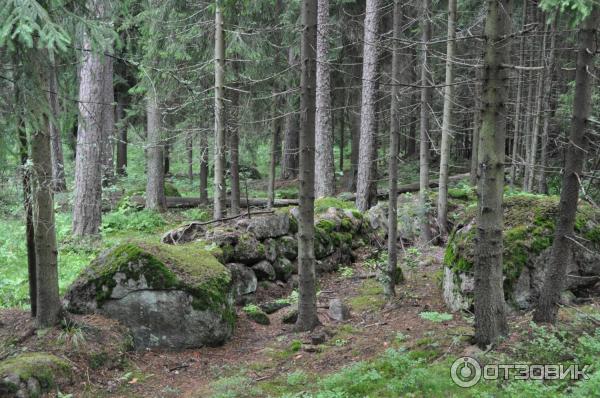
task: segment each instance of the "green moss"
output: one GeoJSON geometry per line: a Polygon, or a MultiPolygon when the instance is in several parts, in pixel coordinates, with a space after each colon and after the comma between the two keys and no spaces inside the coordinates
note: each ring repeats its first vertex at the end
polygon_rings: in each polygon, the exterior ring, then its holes
{"type": "Polygon", "coordinates": [[[366,279],[363,283],[358,292],[358,295],[349,299],[349,306],[355,311],[359,312],[369,310],[378,310],[385,302],[385,298],[383,294],[383,289],[380,283],[372,279],[366,279]]]}
{"type": "Polygon", "coordinates": [[[336,228],[336,223],[330,220],[324,219],[317,221],[316,227],[320,228],[326,231],[327,232],[333,232],[336,228]]]}
{"type": "Polygon", "coordinates": [[[597,226],[588,231],[585,235],[585,238],[596,244],[600,244],[600,225],[597,225],[597,226]]]}
{"type": "MultiPolygon", "coordinates": [[[[36,378],[44,391],[54,387],[59,379],[63,379],[70,378],[71,370],[71,366],[65,361],[52,354],[41,352],[36,352],[32,353],[26,353],[0,362],[0,380],[9,374],[16,374],[24,382],[31,378],[36,378]]],[[[15,386],[15,393],[19,386],[15,386]]]]}
{"type": "Polygon", "coordinates": [[[164,195],[168,197],[181,197],[181,195],[177,188],[176,188],[174,184],[167,182],[165,182],[164,187],[164,195]]]}
{"type": "Polygon", "coordinates": [[[251,305],[247,305],[242,309],[245,314],[256,323],[264,325],[270,325],[270,320],[268,316],[261,308],[253,304],[249,304],[251,305]]]}
{"type": "Polygon", "coordinates": [[[344,232],[352,232],[354,226],[352,222],[349,218],[344,217],[341,221],[340,228],[341,231],[344,232]]]}
{"type": "Polygon", "coordinates": [[[353,237],[351,233],[345,232],[333,232],[332,235],[331,235],[337,245],[343,245],[341,244],[351,245],[353,237]]]}
{"type": "Polygon", "coordinates": [[[220,263],[211,251],[207,250],[205,242],[196,242],[184,245],[173,245],[133,242],[128,242],[118,246],[108,253],[100,256],[90,266],[85,277],[96,286],[96,299],[100,305],[111,296],[112,290],[116,285],[114,278],[115,272],[123,273],[127,278],[136,280],[143,276],[151,287],[161,289],[178,289],[188,292],[193,298],[192,307],[197,310],[205,310],[209,309],[222,311],[225,318],[232,322],[234,318],[228,294],[231,277],[229,270],[220,263]]]}
{"type": "Polygon", "coordinates": [[[355,209],[354,203],[349,201],[345,201],[341,199],[333,197],[324,197],[315,200],[314,206],[316,214],[322,213],[326,211],[331,207],[339,209],[355,209]]]}

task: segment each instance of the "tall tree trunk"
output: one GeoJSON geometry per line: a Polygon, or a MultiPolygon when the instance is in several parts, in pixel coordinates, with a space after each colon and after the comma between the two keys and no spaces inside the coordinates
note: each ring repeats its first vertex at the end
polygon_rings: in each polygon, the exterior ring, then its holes
{"type": "Polygon", "coordinates": [[[171,161],[170,163],[171,155],[170,157],[171,149],[171,140],[170,133],[166,132],[168,133],[165,133],[167,136],[163,143],[162,142],[163,148],[163,173],[165,177],[170,175],[170,167],[171,161]]]}
{"type": "Polygon", "coordinates": [[[199,193],[200,203],[204,204],[208,204],[208,185],[209,165],[208,167],[209,159],[209,147],[207,133],[201,130],[199,140],[199,157],[200,161],[199,184],[199,193]]]}
{"type": "MultiPolygon", "coordinates": [[[[234,88],[231,93],[231,99],[230,108],[228,112],[229,132],[230,173],[231,184],[230,211],[230,215],[238,215],[240,211],[240,187],[239,164],[239,121],[240,107],[239,100],[240,94],[236,83],[234,88]]],[[[236,82],[240,82],[239,69],[239,62],[236,57],[233,62],[232,68],[235,76],[236,82]]]]}
{"type": "Polygon", "coordinates": [[[438,223],[441,235],[447,235],[448,231],[448,222],[447,218],[448,206],[447,189],[448,191],[448,172],[450,149],[450,127],[452,111],[453,97],[453,61],[455,50],[455,40],[456,34],[455,30],[456,12],[456,0],[448,0],[448,30],[446,60],[446,70],[444,94],[444,102],[442,128],[441,157],[440,162],[439,188],[438,195],[438,223]]]}
{"type": "Polygon", "coordinates": [[[128,149],[127,127],[124,122],[125,112],[125,93],[119,93],[117,97],[116,114],[117,122],[118,120],[117,127],[118,134],[117,145],[116,169],[117,175],[124,176],[127,174],[127,149],[128,149]]]}
{"type": "Polygon", "coordinates": [[[475,283],[474,297],[475,319],[475,341],[481,347],[485,347],[496,342],[500,336],[505,335],[508,330],[505,311],[505,303],[503,289],[503,243],[502,239],[503,217],[502,205],[503,201],[505,142],[507,119],[507,110],[506,105],[508,81],[506,69],[502,67],[508,58],[509,46],[506,42],[510,29],[512,2],[508,0],[488,0],[488,11],[485,24],[484,41],[486,43],[483,78],[483,110],[479,154],[477,231],[474,269],[475,283]]]}
{"type": "Polygon", "coordinates": [[[476,73],[477,79],[478,80],[475,84],[475,92],[472,129],[471,137],[472,137],[471,147],[470,178],[471,185],[476,185],[477,181],[478,160],[479,144],[479,136],[481,128],[482,116],[481,95],[482,97],[481,76],[482,72],[479,68],[476,73]]]}
{"type": "Polygon", "coordinates": [[[224,80],[225,48],[223,28],[223,20],[221,0],[217,0],[215,11],[215,104],[214,108],[215,116],[215,132],[214,161],[214,184],[213,219],[219,219],[223,218],[225,214],[226,198],[226,190],[224,174],[225,168],[225,127],[224,80]]]}
{"type": "MultiPolygon", "coordinates": [[[[409,135],[407,143],[407,155],[410,159],[416,157],[417,150],[416,149],[416,145],[417,141],[416,137],[416,133],[418,122],[417,112],[411,110],[410,115],[410,120],[409,135]]],[[[411,60],[411,66],[409,69],[409,73],[411,77],[411,84],[419,84],[416,68],[417,60],[417,56],[415,50],[412,48],[409,49],[411,60]]],[[[419,91],[413,89],[412,95],[411,104],[416,104],[419,100],[419,91]]]]}
{"type": "MultiPolygon", "coordinates": [[[[101,153],[103,171],[102,175],[103,183],[106,187],[114,183],[114,128],[115,122],[113,72],[113,58],[108,55],[103,55],[103,74],[102,79],[103,91],[102,126],[102,155],[101,153]]],[[[112,43],[106,52],[112,53],[112,43]]]]}
{"type": "Polygon", "coordinates": [[[539,193],[546,194],[548,189],[546,181],[547,154],[547,150],[549,135],[549,122],[552,111],[552,105],[551,96],[553,85],[555,63],[556,43],[557,20],[559,16],[558,12],[557,12],[552,22],[550,36],[551,34],[550,50],[549,59],[547,65],[547,69],[545,76],[544,90],[542,102],[545,109],[543,111],[543,122],[541,142],[541,151],[539,172],[537,176],[538,190],[539,193]]]}
{"type": "Polygon", "coordinates": [[[363,63],[362,84],[361,120],[357,182],[356,207],[361,211],[365,211],[370,207],[372,199],[370,189],[373,178],[372,171],[372,164],[375,159],[375,152],[374,143],[376,131],[377,70],[378,56],[378,38],[380,0],[367,0],[365,13],[364,28],[363,63]]]}
{"type": "Polygon", "coordinates": [[[166,201],[164,193],[164,143],[161,136],[160,115],[157,99],[152,87],[149,87],[146,100],[147,132],[147,174],[146,197],[146,208],[150,210],[159,211],[164,211],[166,208],[166,201]]]}
{"type": "MultiPolygon", "coordinates": [[[[284,129],[283,152],[282,157],[281,178],[287,180],[295,178],[298,174],[298,165],[299,125],[299,118],[297,114],[292,111],[285,117],[284,122],[285,124],[284,129]]],[[[294,102],[290,100],[289,103],[294,102]]]]}
{"type": "Polygon", "coordinates": [[[345,134],[347,106],[347,101],[345,101],[344,107],[340,111],[340,118],[339,147],[340,156],[339,159],[339,171],[343,173],[344,171],[344,167],[345,147],[346,143],[345,142],[345,134]]]}
{"type": "Polygon", "coordinates": [[[579,34],[579,49],[577,59],[575,83],[575,92],[573,102],[573,115],[569,140],[567,147],[565,166],[562,183],[559,213],[552,249],[552,256],[546,272],[545,280],[536,310],[533,318],[535,322],[542,322],[555,323],[558,310],[557,306],[567,278],[567,267],[574,227],[580,186],[580,178],[586,153],[587,143],[585,136],[591,111],[591,100],[593,77],[588,70],[592,67],[597,48],[597,42],[595,38],[598,28],[597,22],[600,17],[600,7],[595,6],[584,22],[579,34]]]}
{"type": "Polygon", "coordinates": [[[15,72],[15,86],[14,84],[16,126],[18,134],[20,159],[22,170],[22,178],[24,207],[27,256],[30,306],[30,312],[32,317],[36,317],[37,309],[36,264],[36,258],[34,232],[33,217],[33,203],[31,181],[31,171],[27,166],[29,159],[28,141],[24,117],[24,102],[20,85],[22,84],[21,77],[21,68],[18,61],[21,51],[17,50],[17,54],[13,63],[15,72]]]}
{"type": "MultiPolygon", "coordinates": [[[[534,119],[534,124],[530,152],[529,150],[530,155],[526,165],[526,178],[527,184],[526,189],[527,193],[532,191],[535,178],[535,166],[537,154],[538,142],[542,113],[542,105],[544,101],[544,82],[545,68],[540,71],[538,77],[536,95],[537,98],[534,119]]],[[[540,57],[540,64],[544,64],[546,48],[547,33],[547,28],[543,33],[542,46],[540,57]]]]}
{"type": "Polygon", "coordinates": [[[186,138],[186,144],[187,166],[187,170],[188,178],[190,183],[193,183],[193,135],[189,132],[186,138]]]}
{"type": "Polygon", "coordinates": [[[422,31],[421,42],[421,81],[420,126],[419,132],[420,146],[419,154],[420,176],[419,205],[421,238],[423,242],[428,242],[432,239],[429,221],[428,201],[429,179],[429,110],[431,95],[431,82],[429,77],[428,48],[431,35],[430,0],[421,0],[421,27],[422,31]]]}
{"type": "MultiPolygon", "coordinates": [[[[49,131],[37,128],[33,132],[31,138],[31,150],[33,193],[33,218],[36,264],[37,307],[36,312],[36,323],[38,327],[49,327],[58,324],[61,306],[59,294],[58,279],[57,251],[52,186],[53,181],[52,172],[51,149],[51,139],[49,131]]],[[[39,82],[47,82],[49,78],[47,68],[42,64],[46,58],[46,54],[37,58],[34,63],[40,78],[39,82]]],[[[48,127],[48,118],[44,115],[45,122],[41,126],[48,127]]]]}
{"type": "MultiPolygon", "coordinates": [[[[347,191],[352,192],[356,190],[359,158],[361,122],[361,118],[360,114],[361,110],[361,89],[356,89],[357,93],[353,93],[353,98],[350,112],[351,132],[350,178],[348,180],[348,184],[347,191]]],[[[352,77],[356,76],[359,86],[363,86],[360,79],[362,72],[362,63],[356,60],[353,66],[353,70],[352,77]]]]}
{"type": "Polygon", "coordinates": [[[315,127],[316,141],[315,147],[316,153],[316,169],[315,194],[317,198],[331,196],[335,194],[335,169],[333,153],[333,132],[331,112],[331,81],[330,70],[328,62],[329,48],[329,35],[328,31],[329,17],[329,0],[318,0],[317,31],[317,41],[316,110],[316,129],[315,127]]]}
{"type": "Polygon", "coordinates": [[[314,186],[315,164],[315,114],[316,100],[315,96],[316,74],[316,57],[315,53],[317,28],[317,0],[302,0],[302,19],[301,64],[301,125],[302,131],[300,137],[300,171],[299,175],[300,185],[300,213],[298,241],[299,289],[298,316],[295,328],[300,331],[311,330],[320,323],[317,316],[316,295],[316,286],[314,244],[314,186]]]}
{"type": "Polygon", "coordinates": [[[384,292],[387,297],[395,296],[395,287],[397,280],[397,206],[398,195],[397,191],[398,183],[397,179],[398,169],[398,159],[401,109],[400,108],[400,88],[399,84],[401,80],[401,42],[400,44],[401,32],[402,8],[400,0],[394,0],[393,23],[392,86],[392,95],[390,109],[391,124],[390,127],[390,144],[388,170],[389,192],[388,233],[388,260],[384,288],[384,292]]]}
{"type": "Polygon", "coordinates": [[[51,113],[49,129],[50,133],[53,183],[53,188],[55,192],[63,192],[67,189],[64,170],[64,161],[61,136],[61,132],[60,115],[61,113],[59,101],[59,91],[57,73],[55,61],[52,58],[49,74],[49,81],[48,94],[51,113]]]}
{"type": "MultiPolygon", "coordinates": [[[[510,187],[514,189],[514,185],[517,173],[517,164],[519,156],[518,152],[521,129],[521,118],[523,74],[519,68],[516,72],[517,76],[517,90],[515,106],[514,129],[511,156],[510,187]]],[[[525,36],[522,34],[519,42],[519,66],[523,65],[524,59],[524,50],[525,36]]],[[[528,1],[523,1],[522,11],[523,17],[522,27],[524,31],[527,24],[528,1]]]]}
{"type": "MultiPolygon", "coordinates": [[[[75,236],[95,235],[99,233],[101,221],[102,180],[102,143],[103,131],[102,127],[103,117],[104,86],[102,80],[104,76],[104,56],[93,52],[90,38],[87,32],[83,34],[83,58],[80,69],[79,86],[79,123],[77,137],[73,215],[72,229],[75,236]]],[[[91,0],[92,6],[96,3],[91,0]]]]}

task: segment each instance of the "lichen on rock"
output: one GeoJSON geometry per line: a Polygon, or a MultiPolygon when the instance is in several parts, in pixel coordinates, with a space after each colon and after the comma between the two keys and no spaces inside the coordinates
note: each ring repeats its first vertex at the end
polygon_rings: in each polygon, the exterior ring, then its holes
{"type": "Polygon", "coordinates": [[[72,375],[72,368],[66,361],[54,355],[43,352],[34,352],[32,353],[26,353],[10,358],[4,360],[0,362],[0,396],[5,397],[17,397],[21,396],[28,397],[36,397],[58,386],[63,386],[71,383],[72,375]]]}

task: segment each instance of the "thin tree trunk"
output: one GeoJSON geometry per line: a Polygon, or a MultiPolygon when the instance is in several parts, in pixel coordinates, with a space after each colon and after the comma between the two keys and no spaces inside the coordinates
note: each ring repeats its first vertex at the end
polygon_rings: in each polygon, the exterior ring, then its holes
{"type": "MultiPolygon", "coordinates": [[[[298,173],[298,142],[299,138],[298,134],[299,128],[299,119],[297,114],[292,111],[285,117],[282,163],[281,172],[281,178],[287,180],[295,178],[298,173]]],[[[293,102],[290,98],[289,103],[293,102]]]]}
{"type": "Polygon", "coordinates": [[[167,137],[166,138],[163,143],[163,173],[165,177],[170,175],[170,167],[171,161],[170,163],[171,155],[170,157],[171,149],[171,140],[170,133],[166,132],[167,137]]]}
{"type": "Polygon", "coordinates": [[[330,70],[328,62],[329,48],[329,35],[328,31],[329,17],[329,0],[318,0],[317,46],[316,105],[316,143],[315,147],[316,153],[316,162],[315,166],[317,171],[315,180],[315,194],[317,198],[331,196],[335,195],[335,170],[333,152],[333,133],[331,111],[331,81],[330,70]]]}
{"type": "Polygon", "coordinates": [[[50,124],[49,126],[51,142],[52,167],[53,183],[53,188],[55,192],[63,192],[67,189],[64,170],[64,161],[61,137],[61,132],[60,115],[61,113],[59,101],[59,91],[57,73],[55,61],[51,59],[51,66],[49,74],[49,85],[48,94],[51,113],[50,124]]]}
{"type": "Polygon", "coordinates": [[[441,154],[438,197],[438,223],[441,235],[447,235],[448,231],[448,222],[447,218],[448,206],[447,192],[448,188],[448,172],[450,149],[450,127],[452,111],[453,95],[453,61],[455,50],[455,40],[456,34],[455,30],[456,12],[456,0],[448,0],[448,30],[446,60],[446,70],[444,94],[444,102],[442,128],[441,154]]]}
{"type": "MultiPolygon", "coordinates": [[[[510,186],[513,190],[517,172],[517,163],[519,156],[518,151],[518,147],[521,131],[521,117],[523,73],[519,68],[516,72],[517,76],[517,90],[515,106],[514,130],[511,157],[510,186]]],[[[524,59],[524,50],[525,36],[522,34],[519,42],[519,65],[523,65],[524,59]]],[[[527,23],[528,1],[523,1],[522,14],[523,12],[523,21],[522,25],[523,31],[527,23]]]]}
{"type": "Polygon", "coordinates": [[[391,124],[390,127],[390,145],[388,170],[389,192],[388,233],[388,259],[384,289],[385,297],[390,297],[395,296],[395,287],[397,279],[397,195],[398,156],[401,112],[400,107],[400,88],[398,84],[401,78],[401,53],[400,55],[401,47],[400,41],[401,35],[401,30],[402,8],[400,0],[394,0],[393,23],[393,37],[392,70],[392,95],[390,109],[391,124]]]}
{"type": "Polygon", "coordinates": [[[584,22],[579,34],[579,49],[577,59],[575,83],[575,92],[573,102],[573,115],[569,140],[567,147],[565,166],[562,183],[559,213],[552,249],[552,255],[546,272],[544,285],[541,291],[539,301],[533,318],[535,322],[555,323],[558,311],[557,306],[567,278],[567,267],[574,227],[580,186],[580,176],[582,172],[587,146],[585,136],[591,111],[591,101],[593,78],[589,71],[593,64],[597,48],[597,41],[595,37],[598,30],[597,22],[600,17],[600,7],[595,6],[584,22]]]}
{"type": "MultiPolygon", "coordinates": [[[[542,105],[544,101],[544,85],[545,68],[540,71],[538,77],[536,95],[537,97],[533,132],[529,159],[526,166],[527,193],[532,191],[535,178],[535,166],[537,154],[538,141],[541,122],[542,105]]],[[[545,54],[546,50],[547,28],[543,34],[541,55],[540,56],[540,64],[544,65],[545,54]]]]}
{"type": "Polygon", "coordinates": [[[421,42],[421,84],[420,135],[420,149],[419,154],[420,176],[419,205],[421,238],[423,242],[428,242],[432,239],[429,222],[428,200],[429,174],[429,104],[431,97],[428,56],[428,45],[431,35],[430,4],[430,0],[421,0],[421,27],[422,31],[421,42]]]}
{"type": "Polygon", "coordinates": [[[344,106],[340,112],[340,130],[339,134],[340,138],[339,149],[340,154],[339,163],[339,171],[343,173],[344,171],[344,167],[345,145],[346,145],[345,140],[345,131],[346,123],[347,100],[344,106]]]}
{"type": "Polygon", "coordinates": [[[375,157],[374,143],[376,131],[377,68],[378,56],[378,48],[377,50],[380,4],[380,0],[367,0],[366,7],[364,25],[363,68],[361,114],[359,153],[357,181],[357,188],[356,207],[361,211],[365,211],[370,207],[372,198],[370,190],[373,179],[372,168],[375,157]]]}
{"type": "Polygon", "coordinates": [[[30,306],[30,312],[32,317],[36,317],[37,309],[36,264],[36,258],[33,219],[33,203],[31,181],[31,171],[27,166],[29,158],[28,143],[27,134],[24,123],[24,105],[20,87],[21,81],[20,66],[17,60],[19,51],[13,64],[15,68],[15,93],[15,108],[16,126],[18,133],[20,158],[22,170],[22,178],[24,207],[27,256],[30,306]]]}
{"type": "Polygon", "coordinates": [[[558,11],[552,21],[551,32],[550,52],[547,69],[545,76],[544,91],[542,102],[545,108],[543,112],[543,123],[541,145],[541,151],[539,172],[537,177],[538,189],[538,193],[547,194],[547,187],[545,170],[547,166],[547,150],[549,135],[549,122],[552,111],[551,112],[552,105],[551,96],[553,85],[555,63],[556,43],[557,20],[559,16],[558,11]]]}
{"type": "MultiPolygon", "coordinates": [[[[79,124],[77,138],[73,216],[72,230],[75,236],[95,235],[99,233],[101,221],[102,178],[102,162],[101,153],[103,132],[102,121],[104,94],[103,80],[104,72],[103,56],[92,52],[91,40],[88,33],[84,33],[82,42],[83,52],[83,58],[80,69],[79,88],[79,124]]],[[[92,0],[92,5],[96,4],[92,0]]]]}
{"type": "Polygon", "coordinates": [[[223,218],[225,214],[226,198],[226,190],[224,174],[225,168],[225,127],[224,123],[225,113],[224,95],[225,61],[225,47],[223,29],[223,20],[221,0],[217,0],[215,12],[215,106],[214,110],[215,114],[215,135],[214,158],[214,187],[213,219],[218,219],[223,218]]]}
{"type": "Polygon", "coordinates": [[[301,81],[301,120],[302,132],[300,136],[300,171],[299,175],[300,185],[300,214],[298,240],[299,296],[298,309],[298,317],[295,327],[298,331],[311,330],[320,323],[317,316],[316,295],[316,286],[314,244],[314,185],[315,163],[315,113],[316,57],[315,53],[317,28],[317,0],[303,0],[302,5],[302,29],[301,54],[302,66],[301,81]]]}
{"type": "MultiPolygon", "coordinates": [[[[33,196],[33,218],[36,264],[36,283],[37,291],[36,322],[37,326],[43,328],[55,325],[59,320],[61,305],[59,296],[57,254],[52,185],[51,137],[49,131],[41,129],[35,129],[31,137],[31,149],[33,196]]],[[[45,66],[40,65],[47,55],[38,57],[35,67],[40,73],[40,82],[49,80],[48,71],[44,70],[45,66]]],[[[45,122],[41,126],[48,127],[48,118],[44,115],[45,122]]]]}
{"type": "Polygon", "coordinates": [[[471,150],[470,175],[470,181],[472,185],[476,185],[477,181],[478,160],[479,144],[479,136],[481,127],[482,117],[481,97],[482,95],[481,80],[481,69],[478,69],[476,73],[478,81],[475,84],[475,93],[473,117],[471,150]]]}
{"type": "Polygon", "coordinates": [[[478,186],[477,243],[475,247],[475,263],[474,268],[475,284],[474,297],[475,319],[475,341],[482,348],[494,343],[508,332],[503,287],[503,243],[502,239],[503,217],[502,205],[503,201],[505,142],[507,119],[506,103],[508,83],[507,72],[501,65],[508,59],[509,46],[505,41],[510,32],[510,27],[512,4],[511,0],[488,0],[488,10],[484,32],[486,45],[484,62],[483,89],[483,103],[482,126],[480,136],[478,186]]]}
{"type": "MultiPolygon", "coordinates": [[[[278,94],[279,88],[278,81],[274,79],[272,93],[273,93],[272,114],[273,119],[272,124],[269,171],[267,200],[267,207],[272,209],[275,199],[275,186],[276,174],[277,154],[280,150],[278,141],[281,134],[281,120],[279,116],[279,111],[282,104],[278,94]]],[[[275,5],[275,19],[278,20],[281,12],[282,0],[276,0],[275,5]]],[[[274,65],[279,65],[280,59],[280,49],[276,50],[274,65]]],[[[279,33],[274,38],[274,42],[278,48],[281,42],[279,33]]]]}
{"type": "MultiPolygon", "coordinates": [[[[113,77],[113,58],[108,55],[103,55],[103,76],[102,78],[103,90],[102,128],[102,155],[101,153],[103,172],[103,185],[108,186],[114,184],[114,127],[115,121],[113,77]]],[[[106,52],[112,52],[112,45],[106,52]]]]}
{"type": "Polygon", "coordinates": [[[186,138],[186,144],[187,166],[187,170],[188,178],[191,185],[193,182],[193,135],[189,132],[186,138]]]}
{"type": "Polygon", "coordinates": [[[153,91],[153,87],[149,87],[147,95],[146,111],[147,119],[147,175],[146,198],[146,208],[150,210],[159,211],[164,211],[166,208],[166,201],[164,193],[164,143],[161,136],[160,113],[157,102],[157,98],[153,91]]]}
{"type": "MultiPolygon", "coordinates": [[[[410,115],[410,120],[409,135],[407,145],[407,155],[410,159],[416,157],[417,151],[416,146],[417,140],[416,133],[418,122],[417,112],[411,110],[410,115]]],[[[411,78],[411,83],[415,84],[419,84],[416,68],[417,60],[417,56],[415,50],[412,48],[410,48],[411,68],[410,66],[409,71],[411,78]]],[[[416,104],[419,100],[419,90],[413,90],[411,100],[411,104],[416,104]]]]}
{"type": "MultiPolygon", "coordinates": [[[[353,95],[352,108],[350,112],[351,130],[351,138],[350,177],[348,180],[348,184],[347,191],[352,192],[356,190],[356,188],[359,158],[360,138],[360,126],[361,122],[360,111],[360,102],[361,100],[360,89],[359,92],[353,95]]],[[[356,63],[354,67],[358,77],[361,75],[362,71],[361,67],[363,63],[356,63]]]]}
{"type": "Polygon", "coordinates": [[[200,132],[199,143],[200,141],[199,148],[200,169],[199,178],[199,196],[201,204],[208,204],[208,183],[209,165],[208,167],[209,159],[209,150],[207,133],[203,131],[200,132]]]}
{"type": "Polygon", "coordinates": [[[116,112],[118,136],[117,145],[116,168],[117,175],[124,176],[127,174],[127,152],[128,146],[127,127],[124,122],[125,110],[125,93],[119,93],[117,101],[116,112]]]}

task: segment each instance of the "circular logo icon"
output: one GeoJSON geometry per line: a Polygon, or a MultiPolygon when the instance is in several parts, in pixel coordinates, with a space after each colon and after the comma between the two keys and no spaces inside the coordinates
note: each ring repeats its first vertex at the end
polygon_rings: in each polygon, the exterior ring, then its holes
{"type": "Polygon", "coordinates": [[[452,364],[451,371],[451,378],[456,385],[466,388],[471,387],[478,383],[482,375],[482,370],[480,364],[474,358],[468,357],[460,357],[452,364]]]}

